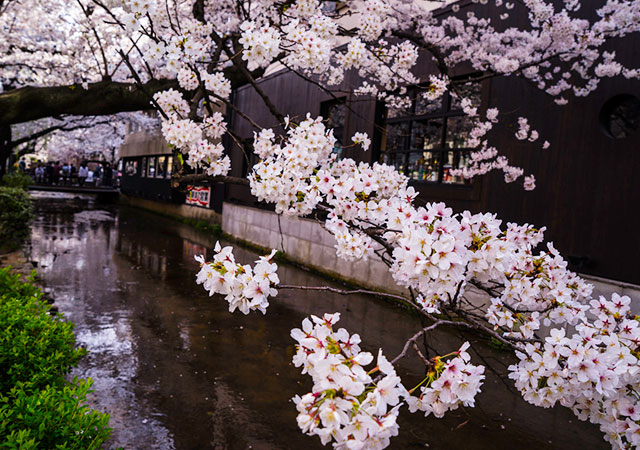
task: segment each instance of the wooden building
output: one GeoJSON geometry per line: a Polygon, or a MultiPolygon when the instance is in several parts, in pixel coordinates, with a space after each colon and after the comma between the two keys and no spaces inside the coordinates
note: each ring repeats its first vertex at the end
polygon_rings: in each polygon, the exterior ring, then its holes
{"type": "MultiPolygon", "coordinates": [[[[342,156],[370,162],[379,161],[393,164],[411,178],[411,183],[420,193],[419,202],[444,201],[456,211],[493,212],[505,222],[528,223],[547,227],[546,238],[554,243],[575,271],[640,285],[640,268],[635,259],[640,249],[639,213],[640,197],[640,81],[621,77],[602,79],[597,91],[586,97],[571,98],[567,106],[556,106],[554,99],[522,79],[514,77],[497,77],[468,88],[468,94],[478,99],[482,109],[488,105],[499,108],[501,121],[489,135],[490,142],[514,164],[535,175],[538,187],[533,191],[524,191],[521,177],[516,183],[506,184],[502,173],[495,172],[468,181],[452,176],[448,171],[465,163],[470,149],[464,147],[470,123],[462,114],[458,102],[447,95],[439,102],[424,104],[419,100],[405,113],[389,112],[376,100],[335,93],[336,98],[292,72],[283,70],[260,79],[260,85],[280,111],[299,121],[309,112],[312,116],[322,115],[343,144],[349,144],[355,131],[367,132],[373,139],[372,149],[366,153],[358,149],[345,149],[342,156]],[[518,116],[527,116],[532,127],[540,132],[541,139],[534,143],[514,139],[518,116]],[[548,150],[541,149],[543,139],[552,143],[548,150]]],[[[278,124],[250,85],[234,91],[234,103],[241,110],[250,111],[253,119],[262,126],[273,127],[278,124]]],[[[613,48],[620,60],[635,68],[640,60],[640,39],[635,36],[616,41],[613,48]]],[[[226,186],[225,201],[258,206],[246,187],[226,186]]],[[[234,176],[246,176],[250,165],[239,150],[232,143],[229,148],[234,176]]],[[[250,141],[254,131],[249,123],[233,113],[230,125],[237,135],[250,141]]],[[[350,74],[338,91],[353,84],[355,74],[350,74]]],[[[431,71],[428,61],[422,61],[421,71],[426,77],[431,71]]],[[[458,68],[459,76],[468,75],[463,68],[458,68]]]]}

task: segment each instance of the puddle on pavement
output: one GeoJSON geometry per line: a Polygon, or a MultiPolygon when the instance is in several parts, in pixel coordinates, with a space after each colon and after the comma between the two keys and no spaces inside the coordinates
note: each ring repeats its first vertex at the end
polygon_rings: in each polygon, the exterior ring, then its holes
{"type": "MultiPolygon", "coordinates": [[[[175,450],[226,449],[323,449],[317,437],[302,436],[297,427],[295,407],[289,398],[309,391],[311,381],[290,363],[295,349],[288,332],[308,315],[339,311],[343,313],[340,325],[362,337],[365,349],[375,353],[380,346],[390,358],[400,352],[405,340],[421,327],[419,319],[394,306],[377,299],[326,293],[281,291],[266,314],[230,314],[223,299],[209,297],[194,281],[198,266],[192,256],[210,252],[215,242],[211,237],[185,225],[135,209],[96,204],[92,197],[42,193],[36,195],[36,218],[33,225],[31,249],[33,259],[39,262],[39,271],[61,312],[76,324],[77,341],[90,352],[71,374],[94,379],[92,407],[110,413],[113,436],[106,448],[175,450]]],[[[490,367],[475,409],[458,409],[441,419],[401,413],[399,436],[392,439],[391,449],[608,449],[596,427],[580,422],[566,408],[540,409],[523,402],[505,375],[510,357],[477,344],[480,354],[471,354],[476,363],[482,360],[490,367]]],[[[325,285],[329,282],[299,269],[282,265],[279,273],[283,284],[325,285]]],[[[430,335],[429,344],[443,352],[458,348],[462,338],[450,330],[430,335]]],[[[422,378],[419,359],[407,358],[397,367],[406,385],[414,385],[422,378]]],[[[238,248],[237,258],[248,263],[258,255],[238,248]]]]}

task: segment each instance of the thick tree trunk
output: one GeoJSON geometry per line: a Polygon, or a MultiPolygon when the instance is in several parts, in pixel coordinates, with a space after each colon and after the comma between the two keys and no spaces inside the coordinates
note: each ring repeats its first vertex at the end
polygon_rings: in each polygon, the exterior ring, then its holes
{"type": "MultiPolygon", "coordinates": [[[[0,93],[0,126],[21,123],[48,117],[63,115],[93,116],[114,114],[120,112],[136,111],[154,109],[150,102],[151,98],[156,92],[170,88],[179,89],[177,80],[164,80],[152,80],[142,85],[131,83],[108,81],[90,84],[87,90],[79,85],[43,87],[24,87],[0,93]]],[[[230,81],[234,89],[248,82],[245,75],[235,67],[229,67],[224,70],[225,75],[230,81]]],[[[251,72],[252,78],[259,78],[264,73],[264,69],[259,69],[251,72]]]]}
{"type": "Polygon", "coordinates": [[[152,109],[150,98],[157,91],[178,87],[176,80],[153,80],[142,86],[131,83],[123,83],[108,81],[91,84],[87,90],[78,85],[49,87],[25,87],[8,91],[0,94],[0,125],[9,125],[59,115],[106,115],[120,112],[152,109]]]}
{"type": "Polygon", "coordinates": [[[4,125],[0,124],[0,180],[7,171],[7,164],[9,164],[8,160],[10,156],[13,147],[11,144],[11,127],[8,125],[4,125]]]}

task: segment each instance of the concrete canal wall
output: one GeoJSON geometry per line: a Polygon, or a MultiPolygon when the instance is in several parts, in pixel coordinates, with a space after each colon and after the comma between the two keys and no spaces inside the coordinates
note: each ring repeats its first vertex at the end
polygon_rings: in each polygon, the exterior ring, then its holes
{"type": "MultiPolygon", "coordinates": [[[[399,293],[404,292],[392,278],[387,268],[377,256],[366,261],[347,262],[337,258],[335,250],[335,239],[314,220],[280,216],[278,221],[278,216],[270,211],[224,202],[222,215],[212,210],[184,204],[180,205],[154,201],[120,194],[122,203],[178,218],[200,220],[221,225],[224,232],[233,237],[261,247],[274,248],[282,251],[293,261],[322,273],[369,288],[399,293]]],[[[608,297],[615,292],[621,295],[628,295],[633,301],[633,313],[640,313],[640,286],[583,274],[581,276],[594,285],[594,296],[602,295],[608,297]]]]}
{"type": "MultiPolygon", "coordinates": [[[[290,258],[302,264],[361,285],[386,291],[401,292],[385,265],[377,258],[367,261],[347,262],[337,258],[335,252],[335,239],[318,223],[311,220],[285,217],[281,217],[279,226],[277,215],[272,212],[229,203],[223,203],[222,228],[225,233],[260,246],[283,250],[290,258]]],[[[633,301],[633,313],[640,313],[640,286],[622,282],[581,274],[586,280],[594,285],[594,296],[602,295],[608,297],[615,292],[621,295],[628,295],[633,301]]]]}
{"type": "Polygon", "coordinates": [[[371,288],[394,292],[402,292],[393,279],[387,268],[378,257],[371,258],[367,261],[347,262],[336,257],[335,240],[331,234],[322,228],[321,224],[312,220],[281,216],[278,221],[278,217],[274,212],[228,203],[223,203],[222,228],[224,232],[238,238],[260,246],[281,250],[292,260],[318,271],[348,281],[371,288]]]}
{"type": "Polygon", "coordinates": [[[211,223],[222,224],[222,215],[211,209],[184,204],[176,204],[156,201],[134,196],[127,195],[120,193],[120,203],[127,205],[137,207],[167,216],[184,219],[201,220],[211,223]]]}

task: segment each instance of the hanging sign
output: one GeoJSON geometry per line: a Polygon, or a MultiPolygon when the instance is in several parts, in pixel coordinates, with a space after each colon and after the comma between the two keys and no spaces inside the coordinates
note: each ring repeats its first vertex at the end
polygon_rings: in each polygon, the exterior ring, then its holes
{"type": "Polygon", "coordinates": [[[211,187],[193,186],[187,186],[187,192],[186,203],[192,205],[204,207],[209,207],[210,199],[211,187]]]}

